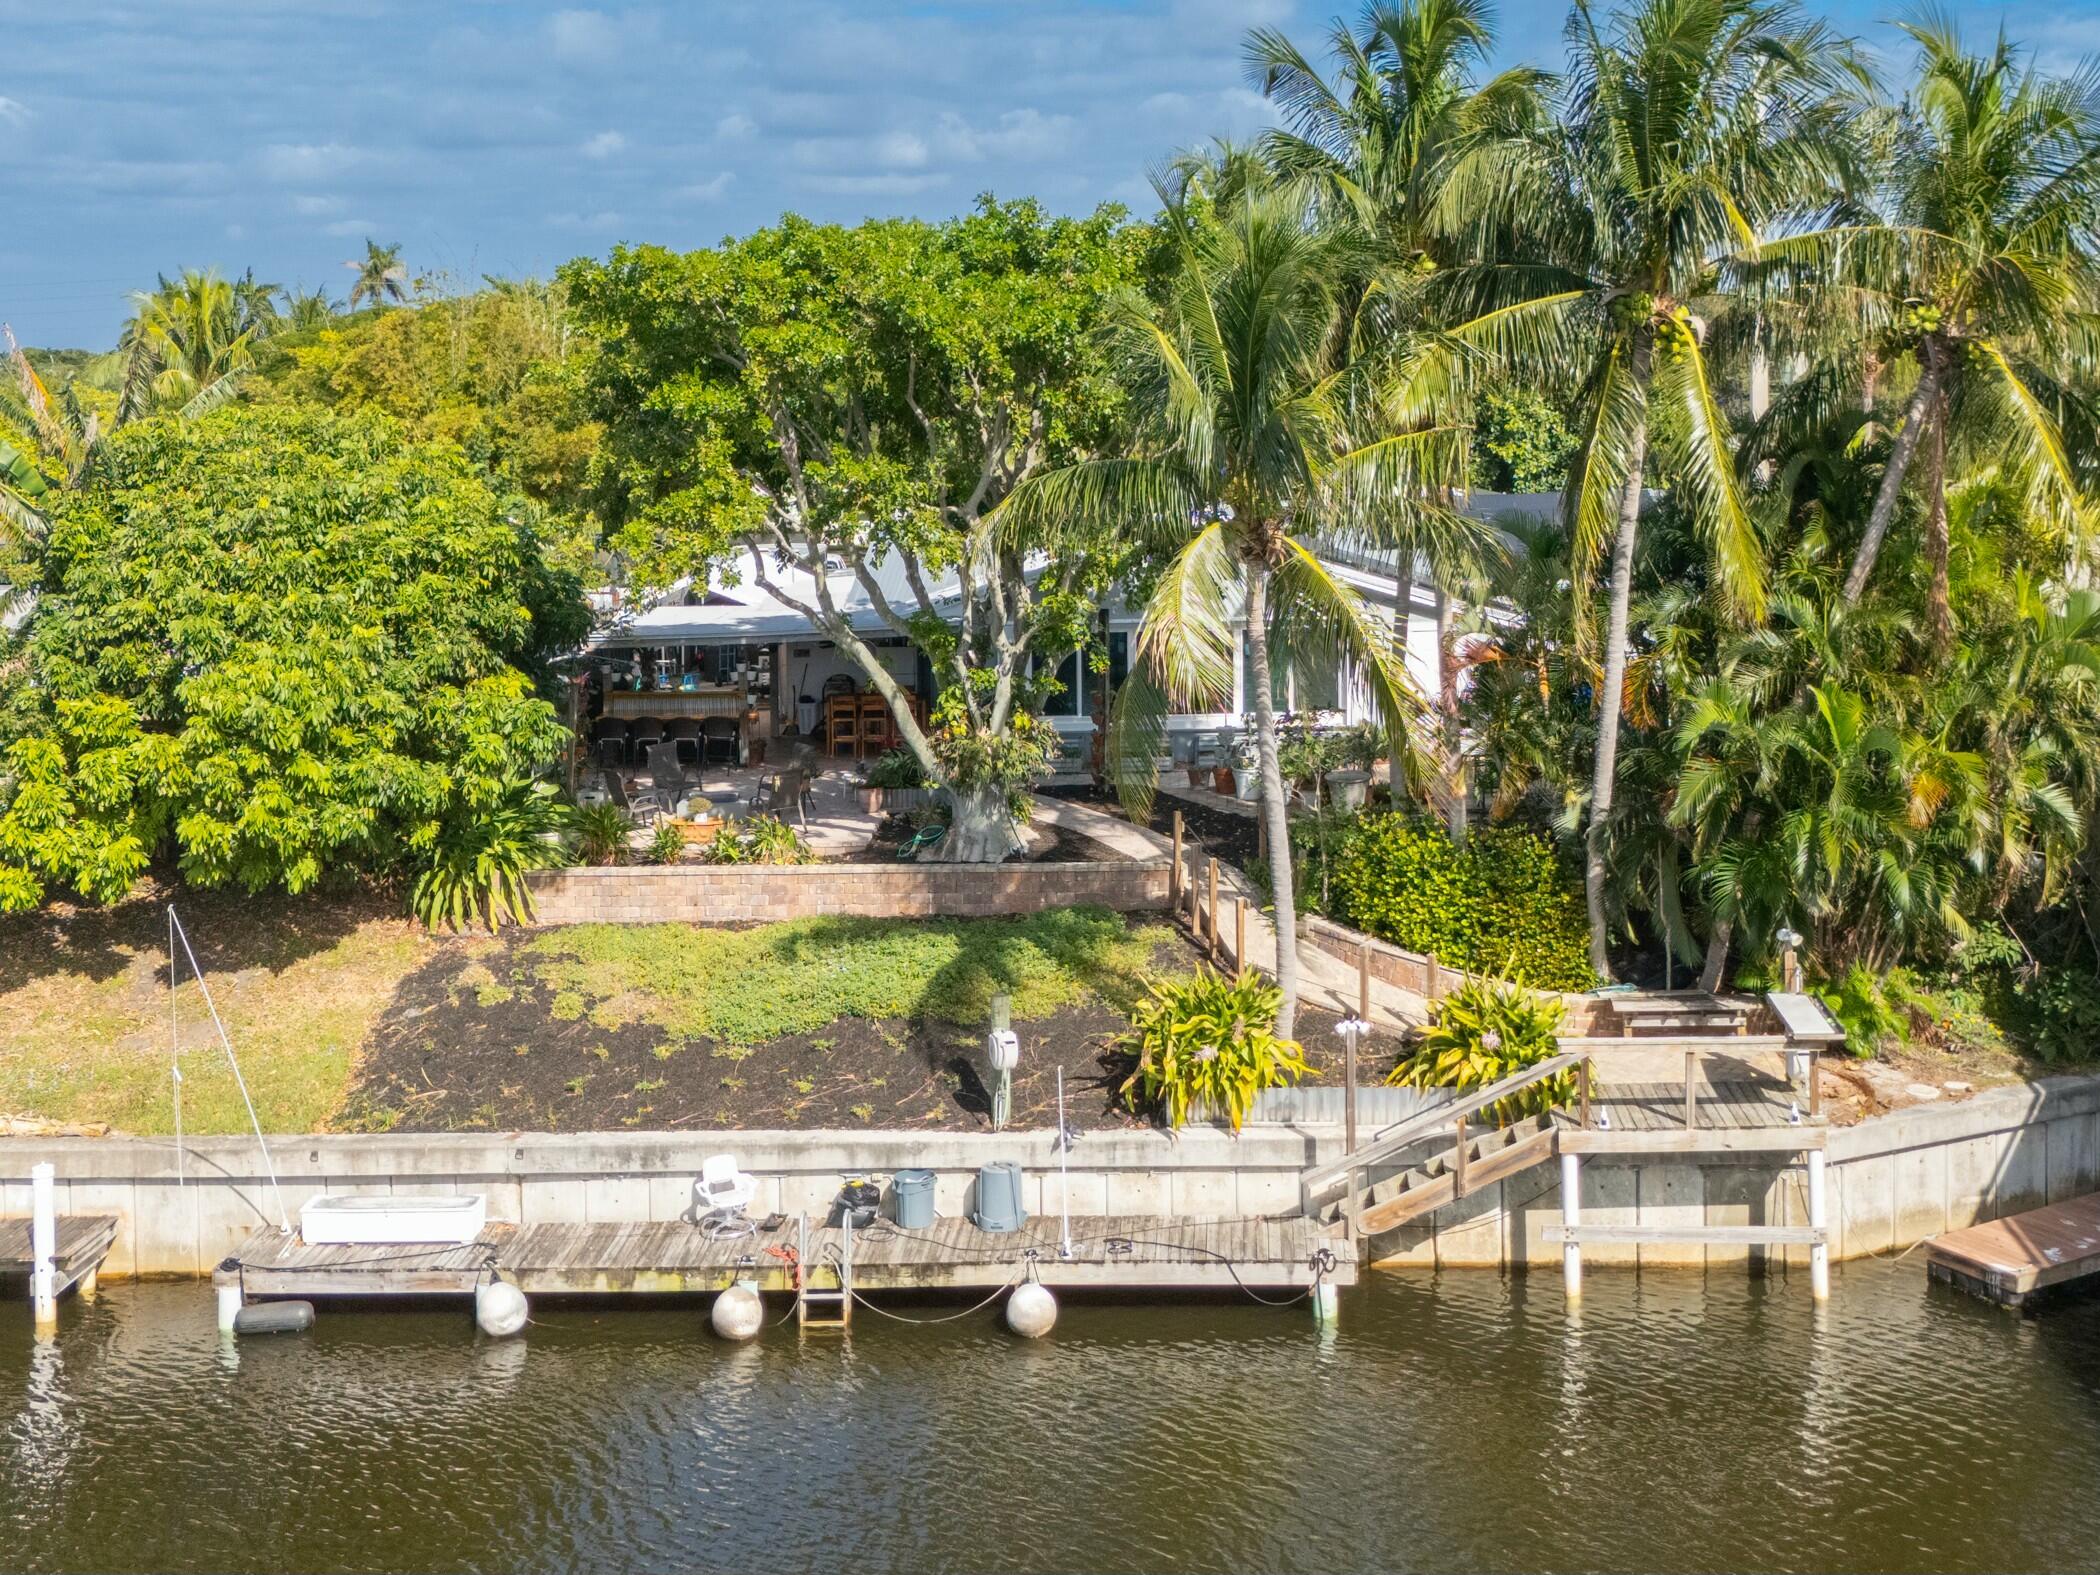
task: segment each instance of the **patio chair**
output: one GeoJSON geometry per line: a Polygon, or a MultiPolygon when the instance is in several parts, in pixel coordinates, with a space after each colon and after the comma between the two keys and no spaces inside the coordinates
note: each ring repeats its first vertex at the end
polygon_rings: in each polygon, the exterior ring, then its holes
{"type": "Polygon", "coordinates": [[[607,772],[606,777],[613,802],[638,823],[647,826],[669,814],[669,805],[654,787],[630,789],[618,772],[607,772]]]}
{"type": "Polygon", "coordinates": [[[757,1228],[746,1212],[757,1196],[757,1180],[740,1170],[733,1155],[719,1154],[704,1159],[700,1176],[694,1184],[693,1220],[696,1226],[712,1237],[751,1235],[757,1228]]]}
{"type": "Polygon", "coordinates": [[[877,754],[892,746],[894,741],[893,714],[887,701],[878,694],[864,694],[859,697],[858,710],[860,738],[863,754],[877,754]]]}
{"type": "Polygon", "coordinates": [[[754,813],[769,813],[784,819],[784,812],[791,807],[802,827],[807,830],[807,802],[811,791],[807,773],[802,768],[790,768],[771,775],[762,783],[753,801],[754,813]]]}
{"type": "Polygon", "coordinates": [[[590,756],[597,766],[616,770],[626,764],[627,748],[624,732],[614,734],[606,734],[593,739],[590,756]]]}
{"type": "Polygon", "coordinates": [[[737,764],[739,755],[739,723],[733,718],[707,718],[701,722],[701,764],[716,763],[737,764]]]}
{"type": "Polygon", "coordinates": [[[639,761],[644,745],[662,739],[664,735],[664,724],[660,719],[653,717],[644,717],[635,720],[631,725],[629,734],[631,757],[639,761]]]}
{"type": "Polygon", "coordinates": [[[824,737],[828,754],[858,756],[863,752],[860,716],[856,697],[849,695],[831,697],[827,702],[824,737]]]}
{"type": "Polygon", "coordinates": [[[672,720],[665,724],[664,738],[674,743],[676,756],[681,763],[702,764],[702,721],[697,718],[686,717],[672,720]]]}

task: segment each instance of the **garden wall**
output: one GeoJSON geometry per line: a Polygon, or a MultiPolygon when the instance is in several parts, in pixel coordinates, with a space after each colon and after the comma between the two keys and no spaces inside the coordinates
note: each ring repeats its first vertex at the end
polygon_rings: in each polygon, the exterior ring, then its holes
{"type": "Polygon", "coordinates": [[[685,922],[707,924],[780,921],[815,915],[878,917],[981,917],[1086,905],[1126,912],[1164,910],[1168,905],[1169,861],[1049,862],[1004,865],[826,864],[800,866],[653,866],[585,867],[535,872],[529,876],[537,924],[685,922]]]}

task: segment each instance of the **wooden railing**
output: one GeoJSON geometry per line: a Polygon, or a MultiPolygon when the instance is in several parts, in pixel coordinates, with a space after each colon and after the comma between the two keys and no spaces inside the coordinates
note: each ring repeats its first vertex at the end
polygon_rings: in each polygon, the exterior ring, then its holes
{"type": "Polygon", "coordinates": [[[1453,1127],[1458,1153],[1457,1166],[1462,1172],[1465,1161],[1467,1119],[1538,1082],[1571,1069],[1579,1069],[1578,1100],[1582,1124],[1587,1127],[1590,1084],[1588,1056],[1564,1051],[1499,1081],[1465,1093],[1449,1102],[1388,1127],[1366,1144],[1336,1160],[1306,1169],[1300,1176],[1301,1194],[1308,1204],[1344,1182],[1353,1194],[1356,1174],[1393,1157],[1432,1136],[1446,1125],[1453,1127]]]}

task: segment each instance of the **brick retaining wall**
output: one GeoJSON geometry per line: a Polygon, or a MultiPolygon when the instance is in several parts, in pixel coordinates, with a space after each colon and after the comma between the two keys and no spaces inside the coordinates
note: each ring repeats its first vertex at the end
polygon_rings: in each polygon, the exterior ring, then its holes
{"type": "Polygon", "coordinates": [[[587,867],[534,872],[529,877],[537,924],[672,922],[706,923],[771,922],[819,914],[877,917],[984,916],[1088,905],[1125,912],[1163,910],[1168,906],[1169,861],[1051,862],[989,866],[896,864],[720,867],[684,866],[587,867]]]}

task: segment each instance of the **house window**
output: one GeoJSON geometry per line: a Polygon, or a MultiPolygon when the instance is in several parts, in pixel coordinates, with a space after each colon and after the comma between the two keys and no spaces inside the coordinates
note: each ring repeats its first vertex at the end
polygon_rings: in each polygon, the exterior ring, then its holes
{"type": "MultiPolygon", "coordinates": [[[[1057,664],[1054,675],[1063,691],[1050,697],[1043,703],[1039,714],[1048,717],[1069,718],[1086,716],[1085,689],[1078,651],[1073,651],[1065,655],[1057,664]]],[[[1040,673],[1047,664],[1039,657],[1031,661],[1031,672],[1040,673]]]]}

